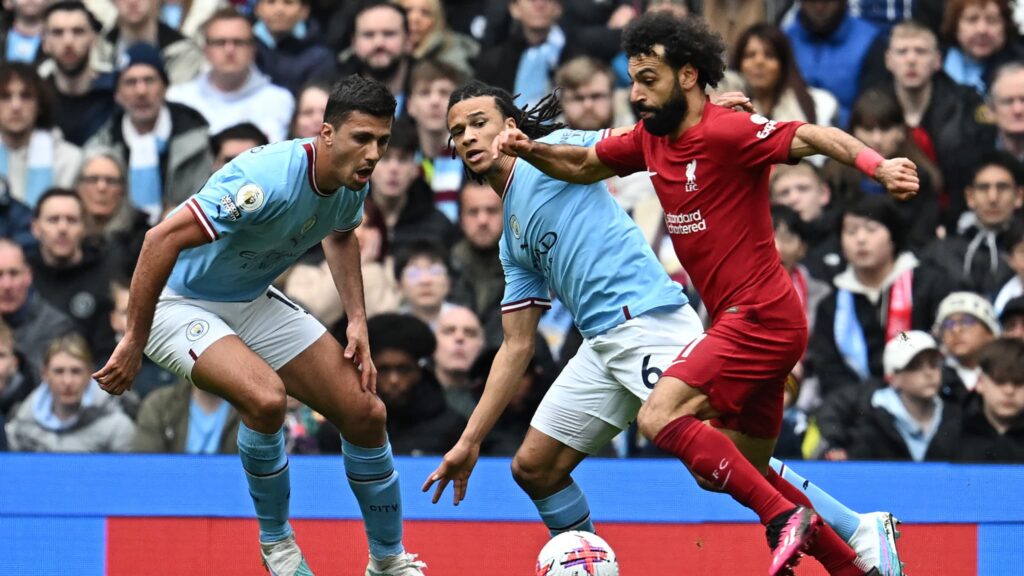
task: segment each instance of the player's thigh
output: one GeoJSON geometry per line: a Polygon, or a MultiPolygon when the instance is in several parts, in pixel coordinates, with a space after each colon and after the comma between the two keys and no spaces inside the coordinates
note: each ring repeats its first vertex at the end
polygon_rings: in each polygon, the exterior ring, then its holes
{"type": "Polygon", "coordinates": [[[583,454],[594,454],[600,451],[612,438],[629,425],[635,417],[641,401],[621,386],[601,363],[588,341],[584,341],[576,355],[571,359],[543,398],[531,422],[531,427],[565,446],[583,454]]]}

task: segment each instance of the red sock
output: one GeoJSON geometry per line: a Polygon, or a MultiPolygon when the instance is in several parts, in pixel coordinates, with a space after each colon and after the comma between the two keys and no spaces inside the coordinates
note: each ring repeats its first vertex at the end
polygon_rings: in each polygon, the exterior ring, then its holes
{"type": "Polygon", "coordinates": [[[683,416],[667,424],[654,439],[655,445],[677,457],[695,473],[713,484],[719,489],[728,493],[736,500],[757,513],[762,523],[766,525],[773,518],[796,507],[796,505],[785,499],[739,451],[729,438],[719,431],[704,425],[694,416],[683,416]]]}
{"type": "MultiPolygon", "coordinates": [[[[827,525],[822,524],[808,551],[810,555],[816,558],[828,571],[831,576],[862,576],[865,572],[854,564],[857,557],[855,552],[827,525]]],[[[778,475],[775,470],[770,469],[766,477],[769,483],[782,495],[795,503],[810,508],[814,508],[805,493],[778,475]]]]}

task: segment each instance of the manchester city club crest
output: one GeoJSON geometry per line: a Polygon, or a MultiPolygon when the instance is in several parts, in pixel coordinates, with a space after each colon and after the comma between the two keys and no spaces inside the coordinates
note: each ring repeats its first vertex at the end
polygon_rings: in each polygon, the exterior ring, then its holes
{"type": "Polygon", "coordinates": [[[521,234],[518,218],[513,214],[510,219],[510,226],[515,238],[519,239],[521,234]]]}
{"type": "Polygon", "coordinates": [[[188,340],[194,342],[200,339],[209,331],[209,323],[203,320],[195,320],[190,322],[186,330],[186,336],[188,340]]]}
{"type": "Polygon", "coordinates": [[[238,208],[245,212],[254,212],[260,209],[264,205],[265,197],[264,191],[256,184],[250,183],[241,187],[236,194],[235,203],[238,208]]]}

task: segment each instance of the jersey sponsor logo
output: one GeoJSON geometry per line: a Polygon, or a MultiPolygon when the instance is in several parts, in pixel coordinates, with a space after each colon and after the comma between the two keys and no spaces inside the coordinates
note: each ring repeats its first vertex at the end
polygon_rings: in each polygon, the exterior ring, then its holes
{"type": "Polygon", "coordinates": [[[777,127],[777,121],[771,120],[759,114],[753,114],[750,118],[753,123],[757,125],[762,125],[763,127],[757,132],[756,137],[760,139],[765,139],[775,131],[777,127]]]}
{"type": "Polygon", "coordinates": [[[300,235],[302,235],[309,231],[316,224],[318,216],[314,215],[305,222],[302,227],[300,231],[300,235]]]}
{"type": "Polygon", "coordinates": [[[668,232],[674,235],[685,235],[693,233],[705,231],[707,228],[707,223],[699,209],[693,212],[685,214],[665,213],[665,221],[668,232]]]}
{"type": "Polygon", "coordinates": [[[239,211],[230,194],[224,194],[220,200],[220,204],[227,218],[232,221],[238,220],[241,216],[241,212],[239,211]]]}
{"type": "Polygon", "coordinates": [[[194,320],[186,327],[186,337],[189,341],[194,342],[206,335],[209,330],[209,324],[203,320],[194,320]]]}
{"type": "Polygon", "coordinates": [[[237,205],[242,211],[251,213],[257,211],[264,205],[265,197],[264,191],[256,184],[250,183],[241,187],[236,194],[235,199],[237,205]]]}
{"type": "Polygon", "coordinates": [[[554,248],[558,240],[558,234],[552,231],[549,231],[542,235],[533,247],[529,246],[528,241],[523,243],[520,247],[528,252],[534,268],[542,273],[546,276],[550,275],[552,259],[549,255],[554,248]]]}
{"type": "Polygon", "coordinates": [[[687,180],[685,187],[686,193],[691,193],[700,190],[696,182],[696,178],[697,160],[695,159],[689,162],[686,166],[685,173],[687,180]]]}
{"type": "Polygon", "coordinates": [[[520,239],[521,232],[518,219],[516,215],[512,215],[510,219],[510,226],[514,235],[516,239],[520,239]]]}

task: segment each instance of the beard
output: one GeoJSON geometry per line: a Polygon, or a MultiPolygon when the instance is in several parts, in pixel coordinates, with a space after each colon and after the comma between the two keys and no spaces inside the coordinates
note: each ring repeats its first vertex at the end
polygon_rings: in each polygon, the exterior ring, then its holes
{"type": "Polygon", "coordinates": [[[89,63],[89,56],[88,54],[79,61],[68,64],[64,64],[61,60],[55,58],[54,61],[59,71],[67,77],[76,78],[80,76],[88,67],[89,63]]]}
{"type": "Polygon", "coordinates": [[[381,66],[372,65],[366,60],[358,59],[360,70],[366,75],[375,80],[385,83],[393,78],[398,71],[404,60],[403,56],[396,56],[388,61],[385,65],[381,66]]]}
{"type": "Polygon", "coordinates": [[[645,111],[653,115],[643,119],[643,124],[646,131],[655,136],[666,136],[675,130],[685,118],[688,112],[688,104],[682,91],[677,84],[669,100],[660,107],[653,107],[641,104],[633,104],[634,113],[638,114],[645,111]]]}

